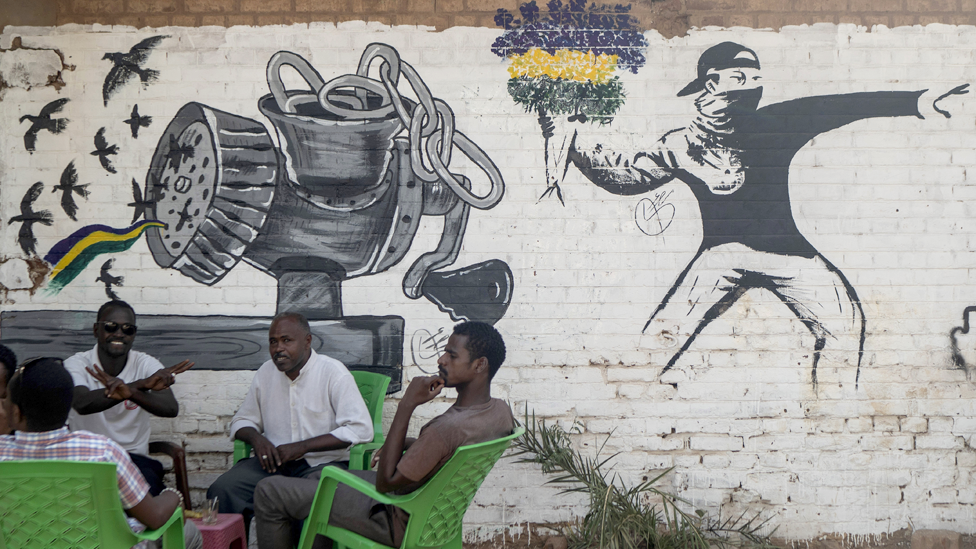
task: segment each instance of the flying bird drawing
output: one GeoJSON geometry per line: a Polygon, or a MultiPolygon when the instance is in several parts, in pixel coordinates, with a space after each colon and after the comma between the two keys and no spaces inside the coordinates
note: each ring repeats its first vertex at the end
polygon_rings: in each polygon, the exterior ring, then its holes
{"type": "Polygon", "coordinates": [[[71,161],[62,172],[59,184],[54,186],[52,192],[62,191],[61,200],[61,206],[64,211],[72,220],[77,221],[76,215],[78,208],[74,200],[73,193],[87,199],[90,193],[86,188],[89,184],[78,185],[78,176],[77,171],[74,166],[74,161],[71,161]]]}
{"type": "Polygon", "coordinates": [[[37,116],[31,115],[25,115],[20,118],[20,123],[29,120],[32,124],[24,135],[24,144],[27,151],[33,153],[35,150],[38,132],[42,130],[47,130],[54,134],[59,134],[66,128],[69,121],[67,118],[51,118],[53,114],[60,112],[63,107],[69,100],[68,98],[63,98],[51,102],[44,106],[37,116]]]}
{"type": "Polygon", "coordinates": [[[18,238],[18,243],[26,255],[36,255],[36,247],[37,241],[33,233],[33,225],[38,222],[49,227],[53,222],[53,215],[47,209],[37,212],[33,211],[33,204],[41,194],[44,186],[42,182],[38,182],[30,187],[21,202],[20,207],[21,214],[10,219],[8,225],[17,222],[21,222],[18,238]]]}
{"type": "Polygon", "coordinates": [[[105,53],[102,60],[112,60],[113,66],[107,75],[103,84],[103,100],[105,107],[110,97],[116,93],[119,89],[137,74],[144,86],[158,79],[159,71],[141,67],[147,60],[152,51],[164,38],[169,38],[165,35],[157,35],[143,40],[131,48],[128,53],[117,52],[111,53],[105,53]]]}
{"type": "Polygon", "coordinates": [[[153,195],[153,189],[146,187],[145,199],[139,184],[133,177],[132,184],[134,202],[126,204],[135,209],[132,223],[135,223],[142,215],[149,219],[148,211],[155,206],[155,202],[153,195]]]}
{"type": "Polygon", "coordinates": [[[174,170],[178,170],[180,166],[186,159],[194,157],[195,149],[193,145],[188,143],[180,144],[177,140],[174,135],[170,134],[169,139],[169,147],[166,156],[174,170]]]}
{"type": "Polygon", "coordinates": [[[112,288],[114,286],[123,286],[124,280],[124,276],[114,276],[109,273],[109,269],[113,268],[114,263],[114,259],[108,259],[101,267],[100,274],[95,280],[95,282],[103,282],[105,286],[105,290],[107,297],[113,300],[119,300],[119,297],[112,288]]]}
{"type": "Polygon", "coordinates": [[[129,119],[123,121],[130,126],[132,137],[137,139],[138,135],[138,131],[140,127],[148,127],[152,121],[152,116],[140,116],[138,112],[138,104],[134,105],[129,119]]]}
{"type": "Polygon", "coordinates": [[[113,144],[110,147],[104,135],[107,128],[103,127],[97,133],[94,138],[94,143],[97,149],[89,154],[99,157],[99,160],[104,169],[111,173],[116,173],[116,170],[107,155],[116,155],[118,152],[118,146],[113,144]]]}

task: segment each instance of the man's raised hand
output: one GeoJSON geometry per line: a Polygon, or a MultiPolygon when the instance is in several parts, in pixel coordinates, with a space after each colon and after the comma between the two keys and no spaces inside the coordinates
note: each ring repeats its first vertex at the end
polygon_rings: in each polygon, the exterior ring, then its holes
{"type": "Polygon", "coordinates": [[[108,398],[121,401],[128,400],[132,395],[131,389],[119,378],[109,375],[96,364],[92,364],[92,367],[86,367],[86,371],[106,387],[105,396],[108,398]]]}
{"type": "Polygon", "coordinates": [[[430,401],[437,397],[445,386],[444,380],[438,376],[428,376],[426,377],[416,377],[412,379],[406,390],[402,400],[406,401],[413,406],[418,406],[430,401]]]}
{"type": "Polygon", "coordinates": [[[141,385],[141,389],[157,391],[163,390],[171,386],[175,381],[176,375],[184,372],[191,368],[195,363],[188,360],[185,360],[175,365],[167,368],[160,369],[151,376],[145,379],[141,385]]]}

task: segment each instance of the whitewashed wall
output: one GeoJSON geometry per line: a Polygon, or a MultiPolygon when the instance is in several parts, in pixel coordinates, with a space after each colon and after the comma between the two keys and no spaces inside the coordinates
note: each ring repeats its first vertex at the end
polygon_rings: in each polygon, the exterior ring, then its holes
{"type": "MultiPolygon", "coordinates": [[[[641,197],[611,196],[571,169],[562,189],[567,204],[539,197],[545,188],[543,142],[536,118],[513,103],[506,90],[507,64],[489,51],[498,30],[456,27],[439,33],[423,28],[346,23],[249,28],[7,27],[0,39],[0,189],[0,254],[4,259],[5,310],[95,310],[105,299],[96,261],[57,296],[28,292],[16,224],[8,224],[28,187],[40,180],[47,186],[35,207],[59,213],[58,195],[49,192],[67,163],[75,159],[81,183],[91,183],[76,224],[60,214],[52,227],[34,226],[41,254],[80,226],[100,223],[122,228],[130,223],[131,179],[142,182],[161,131],[182,105],[192,100],[267,123],[256,103],[266,92],[265,65],[282,48],[305,56],[326,79],[354,71],[363,48],[372,41],[390,44],[454,110],[458,127],[489,154],[504,175],[507,193],[495,209],[472,212],[458,266],[500,257],[512,267],[515,284],[511,307],[497,326],[507,340],[510,358],[495,380],[495,395],[545,418],[586,426],[578,440],[590,448],[612,431],[606,450],[619,453],[615,468],[629,483],[673,466],[665,486],[710,512],[767,511],[788,539],[809,539],[821,533],[880,534],[908,526],[975,532],[975,389],[965,369],[952,363],[950,330],[963,325],[963,308],[976,304],[975,187],[968,173],[976,170],[976,104],[972,93],[939,102],[954,115],[947,119],[921,104],[926,117],[865,120],[817,137],[796,156],[791,172],[792,211],[803,234],[846,275],[860,296],[868,323],[864,360],[856,389],[851,381],[852,354],[821,362],[819,388],[809,382],[814,339],[778,298],[755,289],[705,330],[672,371],[659,375],[670,354],[667,341],[641,329],[698,247],[702,231],[695,197],[681,182],[663,187],[675,209],[674,223],[659,237],[646,236],[634,221],[641,197]],[[131,83],[105,108],[100,87],[110,64],[101,57],[157,34],[169,35],[146,64],[160,71],[160,81],[145,88],[131,83]],[[19,118],[62,96],[72,98],[62,112],[72,123],[60,137],[42,133],[43,149],[27,154],[19,118]],[[113,160],[119,173],[107,174],[90,154],[95,131],[106,125],[110,142],[126,139],[129,129],[120,123],[134,103],[154,121],[113,160]],[[60,64],[52,49],[63,54],[62,89],[44,85],[60,64]],[[8,49],[19,36],[23,49],[8,49]]],[[[694,75],[700,53],[726,39],[754,48],[763,66],[764,105],[805,96],[880,90],[945,90],[976,80],[976,28],[937,26],[889,29],[820,24],[774,31],[708,28],[668,41],[649,31],[646,65],[636,74],[622,74],[627,101],[610,127],[592,131],[641,147],[695,116],[693,101],[675,95],[694,75]]],[[[115,256],[114,274],[126,277],[117,293],[144,314],[273,316],[276,280],[243,263],[212,288],[157,266],[143,241],[115,256]]],[[[229,465],[227,424],[246,392],[253,372],[190,371],[174,386],[182,406],[179,419],[155,421],[156,433],[186,441],[194,485],[202,490],[229,465]]],[[[481,490],[466,521],[470,536],[494,534],[504,527],[566,520],[584,510],[577,499],[555,495],[535,469],[503,459],[481,490]]],[[[345,282],[343,300],[347,315],[394,314],[405,318],[404,380],[434,367],[433,357],[414,362],[409,343],[414,332],[451,327],[452,321],[429,302],[407,300],[400,289],[404,271],[420,253],[436,247],[441,221],[426,217],[409,255],[390,271],[345,282]]],[[[958,334],[960,352],[976,365],[973,334],[958,334]]],[[[445,398],[417,414],[415,428],[450,404],[445,398]]],[[[385,409],[388,422],[396,405],[392,398],[385,409]]]]}

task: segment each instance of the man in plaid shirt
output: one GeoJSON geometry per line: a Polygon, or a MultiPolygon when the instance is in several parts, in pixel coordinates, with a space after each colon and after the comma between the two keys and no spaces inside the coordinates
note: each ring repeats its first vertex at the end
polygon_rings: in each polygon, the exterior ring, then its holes
{"type": "MultiPolygon", "coordinates": [[[[14,434],[0,436],[0,461],[17,460],[62,460],[116,463],[120,499],[134,530],[160,527],[170,518],[181,501],[179,494],[170,489],[155,497],[149,494],[149,486],[126,452],[118,444],[103,436],[84,431],[70,432],[65,425],[71,405],[74,382],[59,359],[43,358],[29,361],[21,366],[8,382],[6,396],[3,400],[3,410],[11,427],[15,430],[14,434]]],[[[202,549],[202,536],[191,521],[184,525],[185,542],[187,549],[202,549]]]]}

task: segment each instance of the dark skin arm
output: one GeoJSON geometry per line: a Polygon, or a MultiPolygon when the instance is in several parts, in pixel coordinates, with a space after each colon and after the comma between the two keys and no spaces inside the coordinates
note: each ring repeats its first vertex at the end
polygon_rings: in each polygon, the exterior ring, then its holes
{"type": "Polygon", "coordinates": [[[235,434],[235,438],[243,441],[254,447],[254,452],[264,470],[273,473],[284,463],[300,459],[307,453],[347,448],[351,443],[339,439],[330,434],[322,435],[298,442],[283,444],[276,447],[264,436],[252,427],[245,427],[238,430],[235,434]]]}
{"type": "Polygon", "coordinates": [[[120,379],[110,375],[96,365],[85,369],[103,384],[106,388],[91,390],[83,386],[75,386],[72,405],[79,414],[85,415],[104,411],[126,400],[130,400],[152,414],[159,417],[176,417],[179,412],[179,405],[170,388],[177,374],[184,372],[195,364],[189,361],[183,361],[177,365],[159,370],[149,377],[126,384],[120,379]]]}
{"type": "Polygon", "coordinates": [[[381,493],[391,492],[415,482],[400,473],[397,467],[407,446],[407,439],[406,434],[412,414],[417,407],[432,400],[439,395],[445,385],[442,378],[434,376],[429,377],[417,377],[412,380],[399,404],[386,441],[380,450],[380,455],[377,469],[376,488],[381,493]]]}
{"type": "Polygon", "coordinates": [[[176,493],[170,492],[166,492],[155,497],[147,493],[146,497],[133,507],[127,510],[127,514],[140,522],[150,529],[155,529],[160,527],[168,521],[177,507],[180,503],[179,497],[176,493]]]}

